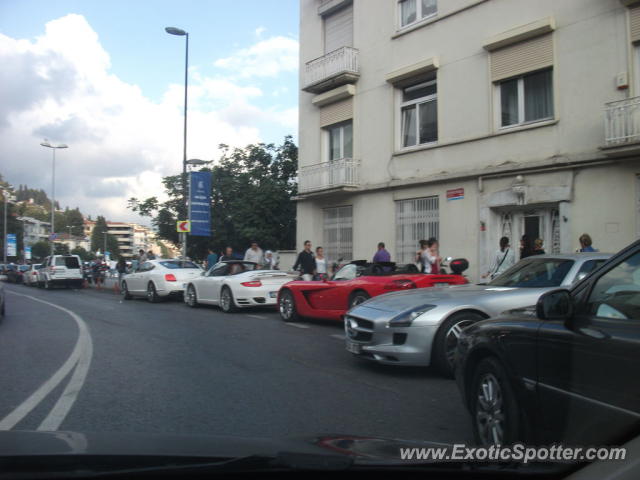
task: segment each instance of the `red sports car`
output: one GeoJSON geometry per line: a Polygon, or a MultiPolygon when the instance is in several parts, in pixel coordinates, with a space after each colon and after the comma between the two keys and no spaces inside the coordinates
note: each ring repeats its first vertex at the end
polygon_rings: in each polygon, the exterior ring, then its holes
{"type": "Polygon", "coordinates": [[[397,265],[393,262],[372,264],[365,261],[355,261],[345,265],[337,271],[330,281],[292,281],[282,286],[278,295],[278,306],[283,321],[295,321],[303,317],[341,321],[346,311],[372,297],[394,291],[437,286],[467,284],[468,280],[461,273],[468,265],[465,259],[451,261],[450,266],[454,274],[421,274],[415,265],[397,265]]]}

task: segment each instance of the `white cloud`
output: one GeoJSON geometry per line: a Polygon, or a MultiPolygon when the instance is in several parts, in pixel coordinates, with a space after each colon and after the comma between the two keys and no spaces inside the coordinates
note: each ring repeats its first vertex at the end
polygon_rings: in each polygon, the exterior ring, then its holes
{"type": "MultiPolygon", "coordinates": [[[[159,103],[146,98],[140,88],[127,83],[110,73],[111,59],[101,45],[97,34],[81,15],[68,15],[47,23],[45,33],[33,41],[14,39],[0,33],[0,141],[3,146],[3,159],[0,172],[11,182],[49,190],[51,178],[51,152],[38,145],[45,137],[54,142],[68,143],[70,148],[57,153],[56,197],[62,205],[79,206],[83,212],[94,215],[102,214],[113,220],[134,219],[135,215],[126,210],[126,199],[132,196],[143,197],[162,194],[161,176],[180,172],[182,159],[183,85],[170,85],[159,103]]],[[[241,85],[232,81],[232,77],[204,77],[195,67],[191,72],[189,92],[189,122],[188,155],[192,158],[216,159],[218,155],[218,143],[241,146],[262,140],[259,128],[260,121],[295,128],[291,109],[260,108],[250,103],[263,97],[263,90],[257,85],[241,85]]],[[[275,37],[240,51],[243,75],[249,82],[252,69],[268,68],[272,75],[291,69],[290,60],[277,60],[274,51],[289,55],[295,50],[297,57],[297,42],[283,37],[275,37]],[[259,52],[267,52],[273,60],[258,66],[259,52]]],[[[222,63],[233,69],[231,60],[222,63]]]]}
{"type": "Polygon", "coordinates": [[[292,38],[281,36],[276,36],[258,42],[250,47],[239,50],[229,57],[219,59],[214,62],[215,66],[227,71],[233,72],[241,78],[252,77],[273,77],[283,72],[294,72],[298,67],[298,59],[299,45],[298,41],[292,38]]]}
{"type": "Polygon", "coordinates": [[[262,35],[266,30],[266,28],[262,26],[260,26],[256,28],[254,32],[256,36],[256,37],[260,38],[262,35]]]}

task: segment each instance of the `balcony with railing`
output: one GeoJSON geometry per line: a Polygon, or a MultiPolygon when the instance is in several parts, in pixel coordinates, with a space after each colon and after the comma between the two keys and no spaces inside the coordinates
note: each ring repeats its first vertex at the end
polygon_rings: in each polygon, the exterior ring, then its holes
{"type": "Polygon", "coordinates": [[[303,90],[313,93],[321,93],[341,85],[349,83],[356,83],[359,77],[359,71],[358,50],[352,47],[344,46],[306,63],[304,72],[303,85],[303,90]]]}
{"type": "Polygon", "coordinates": [[[640,149],[640,96],[626,99],[605,104],[605,144],[604,148],[608,150],[622,150],[626,151],[640,149]]]}
{"type": "Polygon", "coordinates": [[[328,191],[353,190],[357,189],[359,185],[359,161],[347,158],[301,167],[298,173],[298,194],[303,195],[328,191]]]}

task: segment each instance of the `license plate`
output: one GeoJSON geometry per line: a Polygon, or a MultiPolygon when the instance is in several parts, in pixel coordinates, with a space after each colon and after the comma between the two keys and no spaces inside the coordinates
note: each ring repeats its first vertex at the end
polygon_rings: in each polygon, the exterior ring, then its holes
{"type": "Polygon", "coordinates": [[[348,341],[346,343],[346,350],[352,353],[356,354],[360,354],[362,350],[362,346],[359,344],[348,341]]]}
{"type": "Polygon", "coordinates": [[[277,297],[277,293],[279,292],[270,292],[269,294],[270,298],[275,298],[277,297]]]}
{"type": "Polygon", "coordinates": [[[435,286],[437,287],[442,286],[446,286],[450,285],[446,282],[435,282],[434,285],[435,286]]]}

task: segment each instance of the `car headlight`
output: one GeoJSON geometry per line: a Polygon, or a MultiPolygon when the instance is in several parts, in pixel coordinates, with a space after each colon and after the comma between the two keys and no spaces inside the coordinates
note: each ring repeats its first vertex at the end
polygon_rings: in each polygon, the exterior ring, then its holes
{"type": "Polygon", "coordinates": [[[412,322],[417,318],[423,314],[435,308],[436,305],[427,304],[429,305],[423,305],[416,307],[397,316],[390,320],[387,325],[389,327],[406,327],[411,326],[412,322]]]}

